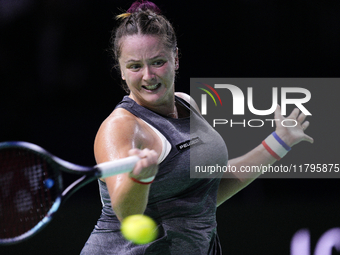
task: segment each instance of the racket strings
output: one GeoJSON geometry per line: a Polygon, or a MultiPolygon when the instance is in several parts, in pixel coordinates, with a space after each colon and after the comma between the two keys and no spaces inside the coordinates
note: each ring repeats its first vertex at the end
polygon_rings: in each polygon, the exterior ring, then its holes
{"type": "Polygon", "coordinates": [[[1,200],[0,213],[0,238],[3,239],[17,237],[27,232],[36,226],[48,213],[59,193],[56,173],[44,158],[40,155],[27,150],[15,148],[0,150],[0,196],[1,200]]]}

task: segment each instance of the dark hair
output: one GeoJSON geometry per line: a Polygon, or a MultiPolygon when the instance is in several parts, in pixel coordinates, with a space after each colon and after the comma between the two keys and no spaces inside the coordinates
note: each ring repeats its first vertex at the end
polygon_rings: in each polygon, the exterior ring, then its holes
{"type": "MultiPolygon", "coordinates": [[[[110,49],[116,62],[116,66],[119,71],[119,64],[118,60],[121,54],[121,50],[122,46],[121,39],[126,36],[138,34],[141,35],[155,35],[161,38],[164,42],[165,46],[174,51],[175,53],[177,46],[177,41],[176,37],[175,32],[170,22],[161,14],[161,10],[154,3],[147,1],[140,0],[133,3],[126,13],[120,14],[116,18],[121,21],[120,25],[114,30],[112,32],[110,43],[110,49]]],[[[124,82],[123,88],[126,92],[130,92],[127,86],[124,82]]]]}

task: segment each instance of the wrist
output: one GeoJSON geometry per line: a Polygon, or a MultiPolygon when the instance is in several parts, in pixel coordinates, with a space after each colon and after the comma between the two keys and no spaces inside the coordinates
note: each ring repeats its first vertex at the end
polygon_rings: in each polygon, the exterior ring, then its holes
{"type": "Polygon", "coordinates": [[[276,130],[275,132],[279,137],[287,146],[291,147],[295,144],[294,143],[290,135],[286,133],[279,130],[276,130]]]}
{"type": "Polygon", "coordinates": [[[156,176],[152,176],[152,177],[141,179],[137,179],[133,177],[130,177],[132,181],[133,181],[140,184],[146,185],[150,184],[154,181],[155,177],[156,176]]]}
{"type": "Polygon", "coordinates": [[[272,134],[268,136],[265,140],[263,140],[262,144],[269,153],[277,160],[279,160],[285,156],[291,149],[292,148],[288,145],[287,145],[285,141],[281,139],[281,137],[275,132],[272,133],[272,134]]]}

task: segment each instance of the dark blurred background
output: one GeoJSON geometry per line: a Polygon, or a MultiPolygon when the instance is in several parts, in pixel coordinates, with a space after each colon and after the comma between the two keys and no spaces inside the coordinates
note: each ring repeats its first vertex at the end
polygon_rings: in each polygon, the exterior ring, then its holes
{"type": "MultiPolygon", "coordinates": [[[[109,45],[110,32],[115,25],[114,16],[129,8],[132,2],[100,0],[0,0],[0,141],[21,140],[37,144],[63,159],[82,165],[94,165],[93,142],[100,123],[107,117],[125,93],[119,86],[120,77],[112,67],[112,62],[106,50],[109,45]]],[[[301,0],[291,1],[284,0],[192,1],[174,1],[154,1],[174,25],[177,32],[180,55],[180,68],[176,83],[177,91],[190,92],[190,77],[339,77],[340,37],[340,1],[301,0]]],[[[339,179],[298,180],[294,179],[260,179],[232,198],[218,209],[218,230],[225,254],[290,254],[290,243],[295,233],[302,229],[308,229],[310,236],[310,252],[301,255],[312,254],[319,239],[328,229],[340,227],[339,179]]],[[[63,208],[49,226],[31,239],[15,246],[0,247],[0,254],[78,254],[86,241],[100,213],[101,207],[97,183],[92,183],[67,201],[63,208]]],[[[307,132],[317,140],[313,146],[302,144],[296,156],[308,159],[310,151],[320,149],[320,153],[313,153],[313,159],[320,157],[319,163],[340,163],[335,153],[339,139],[336,133],[326,148],[318,148],[317,139],[321,140],[327,135],[328,119],[332,121],[332,131],[339,129],[337,98],[331,90],[334,102],[319,101],[320,106],[325,103],[329,106],[323,128],[313,129],[313,121],[307,132]],[[334,154],[334,162],[323,162],[323,156],[329,153],[334,154]]],[[[340,254],[334,247],[329,254],[340,254]]],[[[245,153],[241,145],[236,150],[245,153]]]]}

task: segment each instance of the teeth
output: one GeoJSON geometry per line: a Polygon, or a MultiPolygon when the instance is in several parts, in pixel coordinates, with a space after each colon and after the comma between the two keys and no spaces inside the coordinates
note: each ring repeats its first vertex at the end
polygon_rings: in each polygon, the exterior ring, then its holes
{"type": "Polygon", "coordinates": [[[160,85],[158,84],[154,84],[156,85],[152,85],[144,86],[144,87],[149,90],[154,90],[155,89],[160,85]]]}

